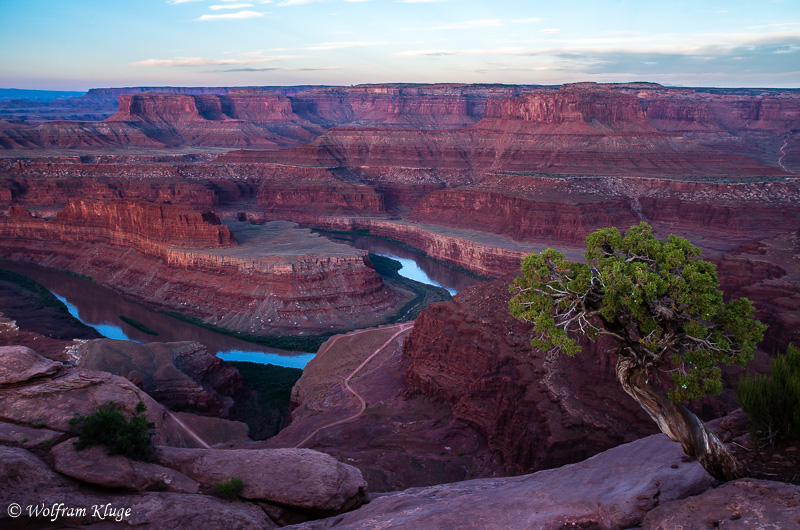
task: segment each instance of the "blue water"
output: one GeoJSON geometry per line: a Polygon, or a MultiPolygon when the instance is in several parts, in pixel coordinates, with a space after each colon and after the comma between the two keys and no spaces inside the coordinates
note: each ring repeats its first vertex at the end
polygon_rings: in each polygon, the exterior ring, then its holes
{"type": "Polygon", "coordinates": [[[55,293],[51,293],[58,299],[65,304],[70,314],[75,318],[79,320],[83,323],[95,329],[104,336],[110,339],[124,340],[138,343],[142,342],[131,338],[123,331],[121,327],[106,321],[100,322],[90,322],[80,316],[79,309],[62,296],[55,293]]]}
{"type": "Polygon", "coordinates": [[[314,358],[315,354],[311,353],[300,354],[295,356],[288,356],[265,352],[249,351],[232,350],[223,352],[217,352],[217,356],[226,361],[243,361],[264,364],[271,364],[285,367],[303,369],[310,360],[314,358]]]}
{"type": "MultiPolygon", "coordinates": [[[[225,361],[244,361],[263,364],[270,364],[285,367],[303,369],[306,365],[316,354],[311,353],[304,353],[296,355],[290,355],[259,351],[249,351],[237,349],[216,351],[216,355],[225,361]]],[[[91,322],[82,316],[78,307],[63,296],[53,292],[54,296],[64,303],[71,315],[85,324],[95,329],[107,338],[142,343],[147,341],[136,340],[132,338],[119,326],[107,321],[97,322],[91,322]]],[[[166,340],[194,340],[189,337],[181,338],[170,337],[166,340]]],[[[219,335],[223,341],[227,338],[223,335],[219,335]]],[[[190,326],[190,324],[181,323],[185,325],[190,326]]]]}
{"type": "Polygon", "coordinates": [[[404,258],[388,253],[377,253],[375,254],[395,260],[401,263],[401,267],[398,273],[401,276],[423,283],[446,289],[452,295],[457,294],[457,290],[442,284],[434,280],[419,266],[417,262],[412,259],[404,258]]]}

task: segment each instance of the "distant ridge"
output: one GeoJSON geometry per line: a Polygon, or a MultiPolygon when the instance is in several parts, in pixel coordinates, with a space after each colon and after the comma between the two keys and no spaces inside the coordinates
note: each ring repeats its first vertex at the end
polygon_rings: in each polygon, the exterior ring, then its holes
{"type": "Polygon", "coordinates": [[[40,101],[50,101],[75,97],[80,97],[86,93],[82,91],[62,91],[40,90],[21,89],[11,88],[0,88],[0,100],[18,99],[22,99],[40,101]]]}

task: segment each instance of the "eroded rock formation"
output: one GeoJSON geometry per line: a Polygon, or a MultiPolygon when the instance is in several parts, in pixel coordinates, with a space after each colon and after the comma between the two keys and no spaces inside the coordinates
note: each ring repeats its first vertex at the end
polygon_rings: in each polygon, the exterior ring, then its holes
{"type": "Polygon", "coordinates": [[[258,335],[281,333],[320,332],[379,323],[392,313],[401,296],[384,286],[380,278],[367,263],[366,252],[331,243],[292,224],[274,223],[263,227],[233,223],[237,236],[212,213],[202,214],[186,206],[148,203],[143,201],[74,200],[52,220],[33,217],[14,206],[8,216],[0,217],[1,246],[7,258],[37,263],[82,274],[153,307],[179,312],[234,331],[258,335]],[[206,303],[213,292],[213,304],[206,303]]]}

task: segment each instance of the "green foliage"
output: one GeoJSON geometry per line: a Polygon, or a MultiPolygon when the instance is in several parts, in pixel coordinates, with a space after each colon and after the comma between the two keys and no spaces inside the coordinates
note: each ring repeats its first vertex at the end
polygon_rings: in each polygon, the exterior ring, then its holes
{"type": "Polygon", "coordinates": [[[130,419],[126,418],[115,402],[109,401],[88,416],[75,416],[69,421],[70,426],[79,438],[75,445],[79,450],[92,445],[106,445],[109,455],[121,455],[136,460],[150,461],[155,460],[151,438],[153,434],[151,430],[155,425],[146,418],[146,405],[141,401],[136,405],[135,413],[130,419]]]}
{"type": "Polygon", "coordinates": [[[231,500],[235,500],[243,487],[243,481],[238,477],[232,477],[232,478],[216,483],[215,488],[215,494],[224,499],[231,500]]]}
{"type": "Polygon", "coordinates": [[[294,385],[302,375],[303,371],[295,368],[282,367],[273,365],[239,361],[235,362],[226,361],[238,370],[246,387],[254,391],[254,395],[246,401],[237,403],[239,414],[237,418],[247,423],[250,433],[250,437],[255,440],[262,440],[274,436],[288,421],[291,392],[294,385]]]}
{"type": "Polygon", "coordinates": [[[122,315],[121,314],[118,318],[123,322],[146,334],[153,336],[157,336],[160,334],[154,330],[146,325],[132,318],[122,315]]]}
{"type": "Polygon", "coordinates": [[[785,354],[771,360],[771,376],[750,374],[742,379],[736,387],[736,395],[744,411],[749,417],[754,434],[767,439],[772,446],[780,439],[800,439],[800,349],[790,345],[785,354]]]}
{"type": "Polygon", "coordinates": [[[510,286],[514,296],[509,305],[512,315],[521,320],[532,323],[535,336],[532,342],[534,347],[574,355],[581,350],[574,336],[583,335],[593,339],[599,335],[606,335],[618,340],[620,354],[635,359],[638,365],[649,372],[664,367],[670,367],[674,386],[669,397],[677,402],[721,392],[721,364],[746,364],[767,327],[753,318],[753,306],[747,299],[737,299],[725,305],[714,265],[699,259],[701,250],[683,238],[671,235],[664,239],[655,238],[646,222],[621,233],[615,228],[601,229],[587,236],[586,264],[567,261],[562,253],[551,249],[526,257],[522,263],[522,275],[510,286]]]}

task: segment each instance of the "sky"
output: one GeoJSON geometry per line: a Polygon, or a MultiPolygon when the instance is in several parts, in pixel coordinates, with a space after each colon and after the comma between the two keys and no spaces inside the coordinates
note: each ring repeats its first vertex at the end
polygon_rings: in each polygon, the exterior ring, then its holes
{"type": "Polygon", "coordinates": [[[668,85],[734,87],[800,87],[800,0],[527,0],[0,0],[0,88],[83,90],[96,87],[149,86],[255,86],[307,84],[344,85],[367,83],[475,83],[554,84],[583,81],[611,82],[648,81],[668,85]]]}

